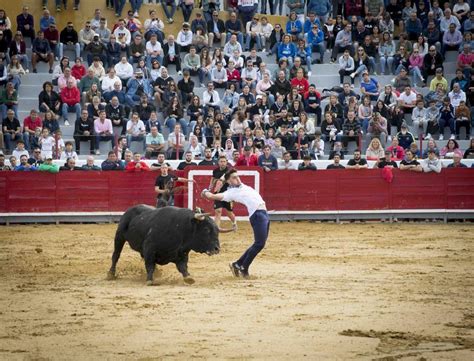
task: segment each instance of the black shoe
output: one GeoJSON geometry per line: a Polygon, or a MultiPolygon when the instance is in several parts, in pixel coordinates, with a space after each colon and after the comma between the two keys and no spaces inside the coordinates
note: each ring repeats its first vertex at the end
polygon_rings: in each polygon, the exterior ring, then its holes
{"type": "Polygon", "coordinates": [[[229,267],[234,277],[240,277],[240,267],[236,264],[238,263],[234,262],[229,264],[229,267]]]}

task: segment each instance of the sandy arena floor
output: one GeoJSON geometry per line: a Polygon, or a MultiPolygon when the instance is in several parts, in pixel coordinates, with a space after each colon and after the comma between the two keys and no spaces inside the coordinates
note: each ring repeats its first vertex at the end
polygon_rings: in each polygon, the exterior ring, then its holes
{"type": "Polygon", "coordinates": [[[110,262],[116,225],[0,226],[0,360],[74,359],[85,360],[219,359],[324,360],[474,360],[474,309],[473,244],[474,226],[467,224],[360,224],[272,223],[271,235],[267,247],[254,263],[251,280],[232,279],[227,266],[249,244],[250,230],[248,224],[241,222],[238,233],[221,235],[222,254],[211,257],[191,253],[189,270],[197,282],[191,286],[185,285],[172,264],[155,273],[156,287],[145,287],[144,265],[139,255],[126,246],[118,265],[118,279],[110,282],[105,279],[110,262]]]}

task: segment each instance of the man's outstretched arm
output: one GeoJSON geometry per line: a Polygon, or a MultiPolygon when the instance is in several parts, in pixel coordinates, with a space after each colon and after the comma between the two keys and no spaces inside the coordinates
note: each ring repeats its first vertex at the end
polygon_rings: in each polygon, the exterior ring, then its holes
{"type": "Polygon", "coordinates": [[[217,201],[221,201],[225,198],[224,197],[223,193],[219,193],[215,194],[211,193],[208,189],[204,189],[201,193],[201,197],[207,199],[217,201]]]}

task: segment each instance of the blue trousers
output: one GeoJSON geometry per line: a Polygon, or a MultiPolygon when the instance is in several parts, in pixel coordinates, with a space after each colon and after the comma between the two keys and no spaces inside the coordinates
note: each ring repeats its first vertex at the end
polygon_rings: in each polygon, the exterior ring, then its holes
{"type": "Polygon", "coordinates": [[[254,232],[254,242],[245,252],[240,258],[237,263],[242,269],[248,271],[250,265],[254,259],[258,254],[264,247],[268,236],[270,223],[267,211],[263,210],[257,210],[250,218],[250,222],[254,232]]]}

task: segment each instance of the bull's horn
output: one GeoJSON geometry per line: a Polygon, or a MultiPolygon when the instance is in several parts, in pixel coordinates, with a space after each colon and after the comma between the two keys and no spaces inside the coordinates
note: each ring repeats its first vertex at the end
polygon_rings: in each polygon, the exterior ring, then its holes
{"type": "Polygon", "coordinates": [[[206,217],[210,215],[209,213],[196,213],[198,214],[194,214],[194,219],[198,220],[199,221],[203,221],[206,217]]]}

